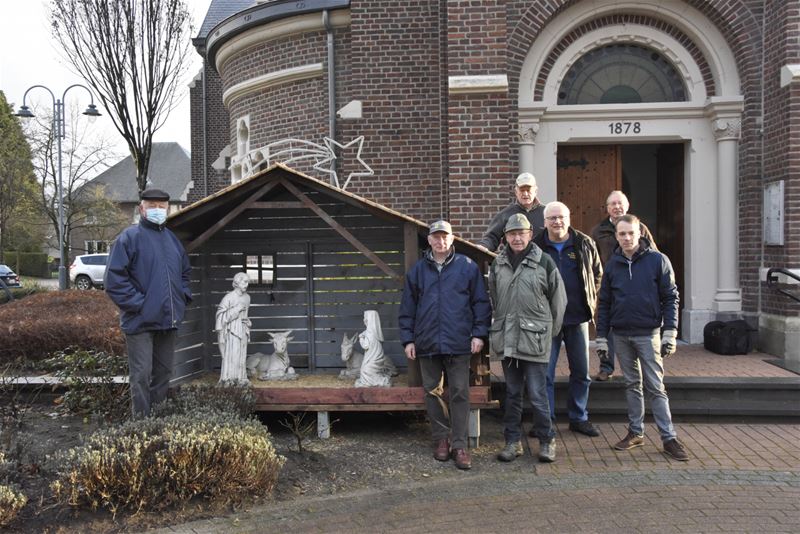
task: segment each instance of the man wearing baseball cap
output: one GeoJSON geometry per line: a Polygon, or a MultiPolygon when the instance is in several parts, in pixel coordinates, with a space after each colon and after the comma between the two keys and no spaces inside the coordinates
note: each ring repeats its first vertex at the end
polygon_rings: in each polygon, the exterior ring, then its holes
{"type": "Polygon", "coordinates": [[[538,187],[533,174],[526,172],[518,175],[515,182],[515,200],[493,217],[484,236],[477,242],[478,246],[493,252],[497,250],[503,238],[505,225],[511,216],[515,214],[524,214],[530,223],[533,235],[538,234],[544,227],[544,207],[537,198],[538,187]]]}
{"type": "Polygon", "coordinates": [[[554,462],[556,450],[555,431],[552,424],[547,389],[547,373],[553,334],[560,331],[567,300],[563,282],[555,262],[533,242],[530,222],[524,214],[517,213],[511,216],[505,226],[505,238],[508,244],[492,263],[489,273],[489,288],[493,311],[493,319],[490,331],[490,348],[492,357],[502,359],[506,390],[504,421],[505,448],[497,455],[499,461],[510,462],[523,453],[521,439],[522,435],[523,387],[527,391],[533,410],[533,427],[531,432],[540,442],[538,457],[540,462],[554,462]]]}
{"type": "Polygon", "coordinates": [[[425,396],[426,410],[431,424],[434,443],[434,458],[444,462],[452,457],[458,469],[471,469],[471,460],[467,445],[469,410],[469,373],[470,355],[481,351],[488,336],[491,309],[480,269],[470,258],[455,252],[451,225],[446,221],[440,220],[430,224],[428,239],[430,247],[406,275],[399,313],[400,336],[408,360],[419,360],[425,396]],[[447,376],[449,405],[442,399],[444,376],[447,376]]]}
{"type": "Polygon", "coordinates": [[[183,319],[185,308],[192,298],[190,283],[191,266],[183,245],[165,225],[170,197],[165,191],[151,188],[141,192],[139,210],[140,222],[122,231],[112,245],[105,277],[105,291],[120,310],[120,325],[125,334],[128,355],[132,412],[134,417],[147,416],[155,404],[165,400],[173,366],[175,340],[177,329],[183,319]]]}

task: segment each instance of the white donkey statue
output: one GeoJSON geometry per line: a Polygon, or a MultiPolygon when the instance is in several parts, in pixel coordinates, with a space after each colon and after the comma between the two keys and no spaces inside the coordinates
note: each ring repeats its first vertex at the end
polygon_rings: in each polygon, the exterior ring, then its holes
{"type": "Polygon", "coordinates": [[[343,335],[343,340],[341,346],[341,360],[346,363],[346,368],[341,370],[338,377],[345,380],[354,379],[359,377],[364,354],[353,349],[359,335],[355,334],[349,338],[346,332],[343,335]]]}
{"type": "Polygon", "coordinates": [[[290,335],[292,330],[270,334],[275,351],[272,355],[265,355],[262,353],[256,353],[248,357],[246,361],[246,365],[249,376],[257,375],[259,380],[293,380],[298,378],[294,368],[290,366],[290,362],[288,352],[288,342],[293,339],[290,335]]]}

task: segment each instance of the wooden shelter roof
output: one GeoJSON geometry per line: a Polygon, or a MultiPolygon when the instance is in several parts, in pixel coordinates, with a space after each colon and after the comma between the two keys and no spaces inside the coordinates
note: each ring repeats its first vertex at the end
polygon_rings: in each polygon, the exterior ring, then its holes
{"type": "MultiPolygon", "coordinates": [[[[189,252],[195,249],[248,208],[285,207],[285,203],[262,202],[263,197],[278,186],[285,188],[298,198],[298,207],[305,207],[314,212],[340,233],[335,222],[296,188],[293,184],[301,184],[314,190],[365,210],[380,218],[400,223],[409,223],[415,227],[419,237],[425,239],[429,224],[347,191],[342,190],[316,178],[309,176],[282,163],[275,163],[250,177],[229,186],[182,209],[168,217],[167,225],[185,242],[189,252]]],[[[456,249],[474,258],[482,258],[490,262],[494,255],[455,234],[456,249]]]]}

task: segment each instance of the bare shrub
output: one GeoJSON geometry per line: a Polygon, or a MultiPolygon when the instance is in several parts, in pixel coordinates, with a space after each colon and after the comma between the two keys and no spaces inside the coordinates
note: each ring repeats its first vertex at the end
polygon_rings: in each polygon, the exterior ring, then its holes
{"type": "Polygon", "coordinates": [[[155,511],[183,503],[196,496],[202,496],[216,501],[235,502],[246,496],[266,496],[272,492],[285,459],[276,454],[266,427],[256,421],[231,418],[229,414],[187,414],[130,421],[120,426],[101,430],[90,436],[83,446],[69,450],[57,459],[57,479],[50,485],[58,501],[76,507],[105,508],[115,515],[123,510],[135,513],[144,510],[155,511]]]}
{"type": "Polygon", "coordinates": [[[70,290],[72,291],[53,291],[35,294],[18,301],[14,301],[0,306],[0,363],[17,360],[27,364],[44,359],[50,354],[70,346],[82,349],[101,351],[114,354],[125,354],[125,339],[119,327],[117,308],[103,292],[70,290]]]}
{"type": "Polygon", "coordinates": [[[4,485],[0,485],[0,526],[7,526],[14,520],[19,512],[27,504],[27,497],[22,493],[18,491],[13,487],[4,485]]]}
{"type": "Polygon", "coordinates": [[[174,394],[163,403],[153,408],[153,416],[161,416],[198,413],[200,411],[225,413],[244,419],[251,415],[255,408],[255,396],[252,386],[228,383],[224,384],[201,384],[181,386],[174,394]]]}
{"type": "Polygon", "coordinates": [[[128,415],[129,385],[127,381],[121,382],[115,377],[128,377],[128,362],[126,357],[104,352],[70,347],[62,351],[55,352],[53,356],[39,363],[37,367],[52,373],[61,380],[68,389],[63,398],[64,405],[70,412],[78,414],[98,414],[109,420],[121,420],[128,415]]]}

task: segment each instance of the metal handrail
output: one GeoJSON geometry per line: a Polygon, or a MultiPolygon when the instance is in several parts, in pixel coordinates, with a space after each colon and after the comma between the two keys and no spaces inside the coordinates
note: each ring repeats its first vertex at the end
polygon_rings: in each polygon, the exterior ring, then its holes
{"type": "Polygon", "coordinates": [[[800,302],[800,296],[794,294],[782,288],[778,287],[779,282],[778,275],[780,274],[792,278],[798,282],[800,282],[800,275],[783,268],[770,268],[767,273],[766,282],[767,280],[767,286],[789,297],[798,302],[800,302]]]}

